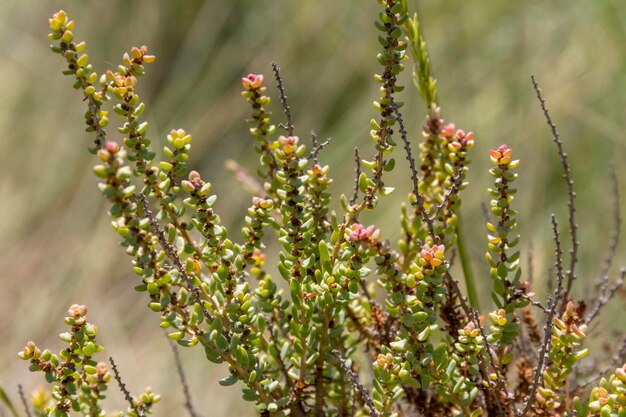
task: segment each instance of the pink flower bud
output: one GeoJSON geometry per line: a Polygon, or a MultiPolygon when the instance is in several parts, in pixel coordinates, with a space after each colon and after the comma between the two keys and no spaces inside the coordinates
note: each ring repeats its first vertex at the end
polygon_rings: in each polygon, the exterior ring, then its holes
{"type": "Polygon", "coordinates": [[[197,171],[192,170],[188,175],[188,179],[191,184],[196,188],[201,188],[204,183],[200,175],[197,171]]]}
{"type": "Polygon", "coordinates": [[[513,152],[513,150],[509,148],[506,144],[502,144],[497,150],[490,150],[490,158],[492,162],[496,165],[507,165],[511,161],[511,157],[513,152]]]}
{"type": "Polygon", "coordinates": [[[447,138],[451,138],[452,137],[454,133],[455,125],[454,123],[452,123],[445,125],[441,130],[442,137],[443,136],[447,138]]]}
{"type": "Polygon", "coordinates": [[[352,226],[349,236],[351,241],[359,241],[361,238],[361,233],[364,228],[362,224],[358,223],[357,223],[352,226]]]}
{"type": "Polygon", "coordinates": [[[114,154],[118,152],[119,150],[119,144],[118,144],[115,142],[111,141],[107,141],[105,145],[105,149],[110,153],[114,154]]]}
{"type": "Polygon", "coordinates": [[[74,304],[69,308],[67,312],[70,317],[74,318],[78,318],[86,315],[87,313],[87,307],[84,305],[80,305],[74,304]]]}
{"type": "Polygon", "coordinates": [[[261,85],[264,79],[263,75],[259,74],[248,74],[246,77],[242,78],[242,83],[245,89],[248,90],[258,89],[261,85]]]}

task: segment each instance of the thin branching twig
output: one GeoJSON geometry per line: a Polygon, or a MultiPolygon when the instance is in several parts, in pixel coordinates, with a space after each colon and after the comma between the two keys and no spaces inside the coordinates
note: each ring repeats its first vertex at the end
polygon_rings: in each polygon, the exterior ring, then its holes
{"type": "Polygon", "coordinates": [[[287,118],[287,125],[279,125],[287,130],[289,136],[293,136],[294,128],[292,120],[291,111],[289,106],[282,79],[280,73],[280,69],[276,63],[272,63],[273,70],[275,79],[277,83],[277,87],[279,90],[280,95],[280,99],[285,115],[287,118]]]}
{"type": "Polygon", "coordinates": [[[350,201],[351,206],[355,204],[358,198],[359,190],[359,180],[361,173],[361,161],[359,152],[358,147],[354,147],[355,165],[355,179],[353,195],[350,201]]]}
{"type": "Polygon", "coordinates": [[[153,229],[161,245],[174,264],[174,265],[189,287],[193,296],[194,302],[198,304],[207,322],[211,323],[213,318],[207,309],[201,295],[202,294],[200,288],[194,284],[191,278],[187,275],[186,271],[181,262],[178,254],[175,249],[168,241],[162,228],[158,223],[148,206],[147,198],[143,194],[139,194],[139,197],[142,203],[145,214],[148,218],[153,229]]]}
{"type": "Polygon", "coordinates": [[[191,417],[197,417],[199,416],[196,412],[191,399],[191,395],[189,387],[185,373],[183,368],[182,363],[178,349],[176,345],[173,341],[168,338],[170,345],[172,349],[177,370],[181,383],[185,400],[184,405],[188,412],[191,417]]]}
{"type": "Polygon", "coordinates": [[[398,122],[400,135],[403,142],[407,160],[410,168],[413,191],[416,200],[413,204],[418,206],[423,220],[426,224],[430,235],[436,244],[439,240],[439,237],[435,234],[433,222],[424,206],[423,197],[419,191],[419,184],[418,173],[415,162],[408,139],[406,130],[404,126],[402,114],[394,102],[393,107],[398,122]]]}
{"type": "Polygon", "coordinates": [[[23,390],[23,386],[20,384],[18,384],[18,390],[20,398],[26,413],[27,417],[32,417],[32,416],[29,405],[23,390]]]}
{"type": "Polygon", "coordinates": [[[571,241],[570,258],[567,274],[567,283],[566,290],[562,298],[560,311],[564,309],[565,304],[571,291],[573,283],[576,277],[575,272],[575,267],[578,260],[578,249],[579,243],[577,237],[577,231],[578,227],[575,221],[575,209],[574,200],[576,195],[573,188],[574,185],[568,160],[567,155],[564,151],[557,128],[552,119],[541,92],[541,90],[534,76],[530,76],[541,107],[552,134],[552,138],[557,147],[564,173],[564,178],[567,184],[568,196],[569,225],[571,241]]]}
{"type": "Polygon", "coordinates": [[[544,370],[548,363],[548,353],[551,348],[552,331],[553,321],[558,306],[562,296],[564,276],[562,261],[563,254],[558,229],[558,224],[553,213],[551,220],[555,245],[555,265],[557,273],[557,285],[553,294],[549,297],[548,306],[548,310],[544,327],[544,340],[540,351],[538,363],[528,397],[522,411],[518,415],[519,417],[526,416],[536,399],[535,395],[539,387],[543,382],[544,370]]]}
{"type": "Polygon", "coordinates": [[[548,313],[548,308],[544,306],[541,302],[535,300],[518,288],[514,288],[513,291],[515,295],[526,300],[532,305],[542,310],[544,313],[548,313]]]}
{"type": "Polygon", "coordinates": [[[435,209],[433,214],[429,216],[430,220],[434,222],[441,210],[448,202],[452,195],[455,195],[462,183],[462,176],[464,167],[460,166],[453,178],[453,183],[451,187],[447,190],[442,201],[435,209]]]}
{"type": "Polygon", "coordinates": [[[123,382],[121,378],[115,362],[112,357],[108,357],[111,364],[114,377],[118,384],[119,389],[123,393],[126,400],[129,404],[131,408],[136,414],[139,417],[145,417],[145,413],[137,407],[130,393],[123,382]]]}
{"type": "Polygon", "coordinates": [[[598,315],[604,306],[614,297],[617,292],[622,286],[624,282],[626,275],[626,268],[622,268],[620,271],[620,275],[614,284],[611,288],[604,291],[599,295],[597,302],[594,306],[593,310],[588,315],[583,322],[585,325],[589,325],[598,315]]]}
{"type": "Polygon", "coordinates": [[[338,350],[332,350],[331,354],[332,353],[335,359],[339,364],[346,374],[348,378],[360,395],[365,404],[367,405],[370,410],[370,416],[375,417],[380,417],[380,413],[378,412],[374,406],[372,398],[368,391],[359,380],[357,375],[348,365],[343,359],[340,354],[338,350]]]}
{"type": "Polygon", "coordinates": [[[312,130],[311,132],[311,136],[312,148],[309,157],[311,159],[313,159],[314,163],[318,164],[319,150],[319,143],[316,132],[312,130]]]}
{"type": "Polygon", "coordinates": [[[319,153],[333,140],[330,137],[320,144],[315,131],[311,131],[312,149],[308,157],[313,160],[315,164],[319,164],[319,153]]]}

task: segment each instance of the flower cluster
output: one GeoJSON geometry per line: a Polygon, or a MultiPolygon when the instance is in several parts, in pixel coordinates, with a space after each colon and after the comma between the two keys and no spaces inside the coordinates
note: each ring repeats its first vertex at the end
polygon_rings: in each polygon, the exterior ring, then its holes
{"type": "Polygon", "coordinates": [[[521,271],[519,264],[520,252],[514,249],[519,242],[519,235],[513,234],[517,227],[516,216],[518,212],[511,207],[516,189],[512,188],[512,184],[517,178],[517,174],[513,171],[519,164],[519,160],[511,161],[513,151],[504,143],[496,150],[490,150],[490,159],[495,166],[489,171],[494,179],[494,187],[487,190],[492,198],[490,203],[491,213],[495,216],[497,221],[487,223],[488,235],[488,251],[486,255],[487,261],[491,267],[490,274],[493,280],[493,298],[498,308],[505,311],[508,324],[498,336],[504,336],[498,341],[503,346],[511,342],[517,334],[514,313],[516,309],[524,307],[527,303],[527,298],[519,296],[526,291],[520,281],[521,271]]]}
{"type": "Polygon", "coordinates": [[[443,262],[445,247],[444,245],[433,245],[430,247],[425,244],[420,252],[418,260],[419,264],[424,265],[430,265],[430,267],[436,267],[440,266],[443,262]]]}
{"type": "MultiPolygon", "coordinates": [[[[68,417],[71,411],[79,411],[84,415],[98,416],[106,414],[100,406],[112,376],[105,362],[97,362],[92,358],[104,349],[96,342],[97,327],[87,321],[87,306],[74,304],[68,310],[64,321],[70,328],[70,332],[60,333],[59,338],[69,346],[57,355],[46,349],[41,351],[32,340],[17,354],[21,359],[30,361],[30,370],[44,372],[46,381],[51,385],[52,395],[47,395],[46,391],[40,391],[35,397],[33,404],[38,412],[48,416],[68,417]]],[[[132,404],[126,412],[116,414],[122,416],[137,417],[137,411],[144,415],[152,413],[152,406],[160,400],[160,396],[156,395],[149,388],[137,399],[132,399],[132,404]]]]}
{"type": "Polygon", "coordinates": [[[381,231],[373,225],[366,227],[359,223],[356,223],[350,228],[349,237],[352,242],[360,242],[366,244],[364,245],[375,244],[380,239],[381,235],[381,231]]]}
{"type": "Polygon", "coordinates": [[[591,393],[588,408],[589,414],[586,414],[586,410],[581,410],[578,415],[587,415],[590,417],[601,417],[605,416],[616,417],[622,417],[626,412],[626,363],[623,367],[618,367],[608,380],[603,377],[598,387],[594,387],[591,393]]]}
{"type": "Polygon", "coordinates": [[[271,179],[274,175],[277,166],[271,150],[269,137],[276,131],[276,127],[270,123],[271,112],[266,111],[264,106],[269,106],[271,99],[263,94],[266,90],[266,86],[262,86],[264,79],[263,75],[259,74],[250,74],[242,79],[242,84],[244,88],[242,96],[247,99],[253,110],[252,118],[246,120],[250,127],[250,133],[257,138],[256,150],[260,155],[260,159],[261,165],[267,169],[265,175],[271,179]]]}
{"type": "Polygon", "coordinates": [[[590,350],[581,348],[587,328],[581,321],[580,313],[571,301],[566,304],[565,310],[561,317],[555,317],[550,352],[548,356],[550,362],[543,376],[543,383],[536,395],[536,414],[549,413],[562,413],[566,411],[565,396],[566,385],[577,361],[587,356],[590,350]]]}

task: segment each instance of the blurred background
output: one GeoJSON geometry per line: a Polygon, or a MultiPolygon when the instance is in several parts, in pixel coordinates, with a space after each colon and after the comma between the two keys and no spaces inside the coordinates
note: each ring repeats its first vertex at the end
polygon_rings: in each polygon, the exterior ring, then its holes
{"type": "MultiPolygon", "coordinates": [[[[56,335],[65,329],[61,319],[72,302],[88,305],[90,321],[98,324],[106,355],[113,355],[133,394],[150,385],[165,397],[154,413],[158,416],[184,415],[183,402],[168,341],[158,326],[159,317],[146,308],[146,298],[132,291],[137,280],[110,224],[107,208],[91,172],[93,157],[86,151],[92,140],[83,130],[84,103],[63,74],[64,62],[48,50],[47,17],[62,7],[76,22],[75,37],[87,40],[89,57],[99,72],[115,68],[123,52],[145,43],[158,58],[141,81],[140,94],[146,103],[152,141],[159,145],[170,129],[182,127],[194,135],[191,165],[214,184],[220,214],[235,240],[250,198],[223,164],[232,158],[254,173],[257,159],[244,121],[249,109],[240,95],[240,78],[251,71],[267,74],[270,95],[276,98],[269,65],[275,60],[281,67],[298,134],[305,140],[314,129],[320,138],[334,138],[320,159],[331,166],[335,194],[351,192],[353,173],[352,150],[357,144],[366,160],[374,153],[368,135],[378,85],[371,78],[379,68],[375,58],[378,48],[373,23],[378,12],[378,2],[349,0],[199,1],[141,0],[73,1],[1,0],[0,13],[0,383],[14,399],[18,382],[29,392],[43,382],[40,374],[31,374],[15,354],[30,340],[57,350],[62,346],[56,335]]],[[[580,264],[575,295],[582,296],[592,287],[612,229],[610,163],[615,163],[622,192],[626,183],[626,71],[626,3],[619,0],[492,1],[408,0],[420,14],[445,119],[477,134],[463,208],[465,231],[478,280],[485,289],[490,283],[483,257],[487,245],[481,203],[488,203],[488,151],[506,142],[522,161],[516,199],[523,248],[533,247],[533,270],[537,290],[543,298],[554,251],[549,226],[549,213],[556,213],[562,225],[567,223],[564,181],[554,146],[532,89],[529,75],[534,74],[542,86],[573,166],[581,240],[580,264]]],[[[216,380],[226,375],[226,369],[206,362],[200,348],[181,351],[197,410],[204,416],[255,415],[252,406],[241,401],[238,389],[220,387],[216,380]]],[[[366,222],[375,222],[389,239],[396,239],[399,207],[409,191],[409,179],[402,153],[397,152],[397,170],[386,182],[399,188],[366,222]]],[[[416,144],[426,111],[405,71],[403,75],[406,123],[416,144]]],[[[624,301],[614,301],[598,321],[623,334],[624,301]]],[[[108,398],[109,409],[126,408],[121,395],[114,388],[108,398]]],[[[277,123],[283,115],[275,99],[273,109],[277,123]]],[[[483,305],[490,303],[488,291],[481,291],[483,305]]],[[[616,264],[626,264],[621,248],[616,264]]],[[[0,405],[0,417],[9,414],[0,405]]]]}

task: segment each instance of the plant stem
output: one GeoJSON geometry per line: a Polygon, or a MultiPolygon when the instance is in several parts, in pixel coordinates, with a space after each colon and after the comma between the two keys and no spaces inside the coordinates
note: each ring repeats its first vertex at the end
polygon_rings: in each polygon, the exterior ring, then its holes
{"type": "Polygon", "coordinates": [[[456,242],[467,290],[467,294],[469,302],[472,308],[480,311],[480,306],[475,283],[474,276],[464,239],[464,236],[462,232],[461,212],[457,212],[457,224],[456,228],[457,242],[456,242]]]}

